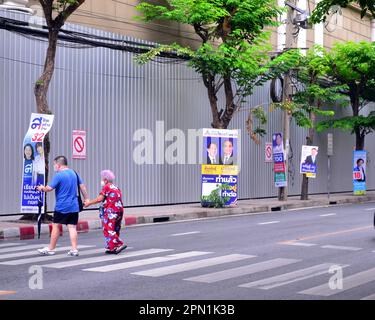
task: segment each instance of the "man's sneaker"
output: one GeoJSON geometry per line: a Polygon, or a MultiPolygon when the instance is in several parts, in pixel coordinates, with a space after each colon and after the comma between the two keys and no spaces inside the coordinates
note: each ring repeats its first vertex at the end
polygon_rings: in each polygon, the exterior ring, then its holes
{"type": "Polygon", "coordinates": [[[53,250],[51,250],[47,247],[44,248],[36,250],[38,251],[40,255],[48,255],[50,256],[55,254],[55,251],[53,250]]]}
{"type": "Polygon", "coordinates": [[[118,254],[122,251],[127,248],[127,245],[124,244],[118,247],[116,247],[114,251],[115,251],[115,254],[118,254]]]}
{"type": "Polygon", "coordinates": [[[70,250],[68,253],[69,256],[79,256],[79,251],[77,250],[70,250]]]}

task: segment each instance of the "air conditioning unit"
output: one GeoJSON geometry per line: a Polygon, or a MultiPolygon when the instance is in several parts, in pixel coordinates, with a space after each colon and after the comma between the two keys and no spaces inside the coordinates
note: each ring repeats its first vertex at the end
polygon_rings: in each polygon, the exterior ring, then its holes
{"type": "Polygon", "coordinates": [[[3,4],[1,6],[0,4],[0,8],[10,10],[24,12],[26,13],[33,14],[34,11],[32,9],[28,8],[29,2],[28,0],[15,0],[9,1],[5,0],[3,4]]]}

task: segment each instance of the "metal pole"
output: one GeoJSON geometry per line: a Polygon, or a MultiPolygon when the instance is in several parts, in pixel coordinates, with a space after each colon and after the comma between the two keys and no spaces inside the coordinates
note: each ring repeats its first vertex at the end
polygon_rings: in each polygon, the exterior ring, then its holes
{"type": "MultiPolygon", "coordinates": [[[[284,110],[283,121],[283,134],[285,150],[285,169],[286,179],[288,182],[288,170],[289,168],[288,163],[289,149],[290,127],[290,118],[291,116],[288,110],[284,110]]],[[[292,19],[293,15],[293,9],[288,5],[288,18],[286,22],[286,29],[285,50],[289,50],[297,47],[297,37],[293,36],[294,27],[292,19]]],[[[284,80],[283,93],[283,102],[284,104],[290,100],[292,96],[292,89],[291,82],[290,71],[288,71],[285,76],[284,80]]],[[[278,201],[286,201],[288,198],[288,186],[279,188],[278,201]]],[[[295,5],[297,1],[293,0],[289,2],[295,5]]]]}
{"type": "Polygon", "coordinates": [[[327,172],[328,170],[327,179],[328,179],[327,183],[328,197],[328,201],[330,198],[330,182],[331,166],[331,162],[330,155],[328,155],[328,168],[327,172]]]}

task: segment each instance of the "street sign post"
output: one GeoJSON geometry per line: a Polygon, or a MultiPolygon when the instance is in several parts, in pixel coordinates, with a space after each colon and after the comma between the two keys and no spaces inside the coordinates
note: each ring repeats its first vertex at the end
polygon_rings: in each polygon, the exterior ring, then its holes
{"type": "Polygon", "coordinates": [[[327,154],[328,158],[327,175],[327,183],[328,199],[330,199],[330,185],[331,167],[331,160],[330,158],[333,154],[333,135],[332,133],[328,133],[327,136],[327,154]]]}

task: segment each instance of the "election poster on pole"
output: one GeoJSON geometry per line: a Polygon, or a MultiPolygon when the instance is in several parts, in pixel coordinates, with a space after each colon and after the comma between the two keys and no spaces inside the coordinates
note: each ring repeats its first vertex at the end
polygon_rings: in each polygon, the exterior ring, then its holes
{"type": "Polygon", "coordinates": [[[302,148],[300,166],[300,173],[302,174],[306,174],[306,176],[311,178],[315,178],[317,173],[317,160],[318,152],[319,148],[317,146],[313,146],[303,145],[302,148]]]}
{"type": "Polygon", "coordinates": [[[201,193],[202,197],[207,197],[216,189],[221,188],[225,185],[223,189],[219,191],[220,196],[224,198],[229,198],[225,205],[237,204],[238,186],[238,174],[239,170],[238,155],[238,139],[239,135],[238,130],[212,129],[205,128],[203,131],[203,162],[201,170],[201,193]]]}
{"type": "Polygon", "coordinates": [[[355,150],[353,153],[353,189],[354,195],[365,195],[366,193],[366,169],[367,151],[363,150],[355,150]]]}
{"type": "MultiPolygon", "coordinates": [[[[45,137],[50,130],[52,126],[54,118],[54,115],[40,114],[32,113],[29,126],[23,142],[23,167],[22,182],[21,205],[21,213],[38,213],[38,201],[40,193],[36,188],[39,185],[44,185],[45,181],[45,166],[44,143],[45,137]]],[[[44,210],[44,195],[42,195],[42,201],[43,205],[42,210],[44,210]]]]}
{"type": "Polygon", "coordinates": [[[287,185],[287,178],[285,170],[284,147],[283,142],[282,133],[274,133],[273,136],[272,148],[273,152],[274,172],[274,179],[275,187],[286,187],[287,185]]]}

